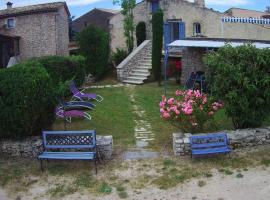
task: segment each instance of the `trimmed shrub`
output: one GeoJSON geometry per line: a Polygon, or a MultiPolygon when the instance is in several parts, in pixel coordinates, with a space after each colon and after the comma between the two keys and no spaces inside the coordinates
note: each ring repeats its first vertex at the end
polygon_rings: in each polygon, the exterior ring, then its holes
{"type": "Polygon", "coordinates": [[[119,65],[128,55],[127,51],[126,51],[122,49],[117,48],[116,51],[117,52],[113,52],[112,57],[112,59],[116,65],[119,65]]]}
{"type": "Polygon", "coordinates": [[[42,129],[50,128],[54,120],[55,115],[54,110],[56,103],[56,97],[52,81],[49,75],[40,63],[32,61],[14,66],[11,68],[0,70],[0,105],[1,109],[0,116],[0,138],[20,138],[35,135],[40,135],[42,129]]]}
{"type": "Polygon", "coordinates": [[[42,66],[46,68],[47,71],[51,77],[54,83],[57,84],[72,80],[73,78],[76,83],[76,85],[80,86],[83,84],[85,77],[86,59],[82,56],[71,56],[67,57],[61,56],[49,56],[45,57],[35,58],[34,60],[42,64],[42,66]]]}
{"type": "MultiPolygon", "coordinates": [[[[70,81],[73,80],[75,81],[76,85],[80,86],[83,84],[85,77],[86,59],[82,56],[48,56],[44,57],[36,58],[32,60],[31,59],[30,62],[35,61],[40,63],[47,71],[52,79],[53,82],[55,87],[55,90],[59,96],[63,97],[68,95],[70,93],[69,90],[69,86],[68,86],[70,81]]],[[[24,62],[26,63],[30,61],[28,61],[24,62]]]]}
{"type": "Polygon", "coordinates": [[[77,35],[76,40],[80,47],[80,54],[84,56],[86,59],[87,67],[85,72],[90,73],[98,79],[107,71],[109,58],[109,38],[108,33],[97,27],[93,26],[89,26],[84,29],[77,35]]]}
{"type": "Polygon", "coordinates": [[[138,23],[136,27],[136,31],[137,45],[138,46],[146,40],[146,26],[145,22],[142,21],[138,23]]]}
{"type": "Polygon", "coordinates": [[[153,34],[152,49],[152,66],[155,79],[155,80],[159,82],[159,86],[161,83],[161,64],[162,54],[163,36],[163,14],[162,10],[159,10],[154,13],[153,12],[152,21],[152,30],[153,34]]]}
{"type": "Polygon", "coordinates": [[[269,116],[270,108],[270,72],[269,68],[270,64],[270,49],[258,49],[251,45],[245,45],[234,48],[227,44],[225,47],[219,49],[218,51],[210,53],[203,59],[207,67],[207,73],[206,73],[208,82],[213,95],[224,102],[227,115],[232,118],[235,128],[247,128],[260,126],[265,119],[269,116]]]}

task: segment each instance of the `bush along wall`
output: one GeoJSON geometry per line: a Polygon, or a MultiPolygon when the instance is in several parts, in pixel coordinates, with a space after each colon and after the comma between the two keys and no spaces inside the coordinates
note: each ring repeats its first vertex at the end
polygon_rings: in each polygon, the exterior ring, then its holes
{"type": "Polygon", "coordinates": [[[224,103],[227,115],[232,118],[235,128],[246,128],[259,127],[269,115],[270,111],[270,72],[269,68],[270,64],[270,49],[258,49],[251,45],[245,45],[234,48],[229,45],[227,45],[215,52],[209,53],[204,59],[205,65],[206,63],[207,79],[214,97],[223,101],[224,103]]]}
{"type": "MultiPolygon", "coordinates": [[[[53,82],[56,90],[59,96],[65,96],[69,94],[69,90],[68,85],[71,80],[74,80],[77,86],[81,86],[84,82],[85,78],[86,60],[83,56],[71,56],[67,57],[61,56],[45,56],[47,57],[43,57],[32,59],[35,61],[40,63],[47,71],[52,79],[53,82]]],[[[28,61],[24,63],[32,62],[32,60],[28,61]]]]}
{"type": "Polygon", "coordinates": [[[146,40],[146,26],[145,22],[142,21],[138,23],[136,27],[136,32],[137,46],[138,46],[146,40]]]}
{"type": "Polygon", "coordinates": [[[155,80],[159,82],[159,86],[161,83],[161,64],[162,54],[163,36],[163,13],[160,9],[153,14],[152,21],[153,43],[152,41],[152,64],[153,72],[155,79],[155,80]]]}
{"type": "Polygon", "coordinates": [[[19,64],[8,69],[0,70],[0,105],[1,109],[0,116],[0,138],[21,138],[33,135],[40,135],[42,129],[50,128],[54,120],[54,109],[56,105],[56,96],[52,80],[47,72],[40,63],[32,61],[27,63],[19,64]]]}
{"type": "Polygon", "coordinates": [[[80,47],[80,54],[84,56],[86,59],[87,66],[86,68],[86,72],[91,74],[97,78],[95,79],[100,79],[105,72],[107,71],[109,59],[109,37],[108,33],[97,27],[93,26],[89,26],[83,30],[77,35],[76,40],[80,47]]]}

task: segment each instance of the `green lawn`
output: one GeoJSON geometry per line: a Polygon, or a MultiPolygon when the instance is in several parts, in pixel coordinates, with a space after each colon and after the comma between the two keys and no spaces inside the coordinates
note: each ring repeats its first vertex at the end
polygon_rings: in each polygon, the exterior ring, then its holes
{"type": "MultiPolygon", "coordinates": [[[[176,127],[165,121],[160,118],[158,105],[161,99],[161,96],[164,92],[164,86],[158,86],[157,83],[149,83],[134,87],[107,88],[101,89],[90,89],[91,92],[99,94],[104,97],[104,101],[101,103],[94,102],[96,106],[95,110],[90,112],[92,119],[91,121],[79,119],[74,119],[71,124],[67,124],[67,129],[70,130],[97,129],[97,134],[104,135],[113,135],[114,140],[114,144],[124,147],[133,147],[135,143],[134,134],[134,129],[135,125],[134,121],[137,117],[133,112],[133,107],[132,109],[133,102],[130,101],[129,96],[134,93],[135,103],[145,111],[145,119],[151,124],[155,137],[155,141],[151,143],[150,148],[154,148],[158,147],[159,150],[171,146],[171,139],[172,133],[179,131],[176,127]]],[[[230,119],[226,117],[224,109],[216,113],[214,123],[208,124],[207,131],[216,131],[228,129],[232,129],[233,127],[230,119]]],[[[173,82],[168,82],[168,96],[172,96],[177,89],[182,88],[173,82]]],[[[56,130],[64,130],[64,125],[63,120],[57,119],[53,129],[56,130]]]]}

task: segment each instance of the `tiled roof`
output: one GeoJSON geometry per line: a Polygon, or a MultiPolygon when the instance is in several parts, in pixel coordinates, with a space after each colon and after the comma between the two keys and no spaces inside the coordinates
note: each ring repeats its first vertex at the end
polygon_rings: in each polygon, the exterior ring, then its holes
{"type": "Polygon", "coordinates": [[[55,3],[50,3],[42,4],[32,5],[21,7],[16,7],[8,9],[0,10],[0,18],[2,18],[14,16],[30,14],[36,13],[49,12],[56,11],[63,6],[64,6],[68,14],[70,14],[67,6],[65,2],[53,2],[55,3]]]}
{"type": "Polygon", "coordinates": [[[231,16],[236,17],[255,18],[261,18],[262,16],[268,14],[265,12],[253,10],[244,9],[240,8],[232,8],[224,12],[231,16]]]}
{"type": "Polygon", "coordinates": [[[107,9],[103,8],[95,8],[102,11],[107,12],[114,14],[116,14],[120,12],[120,10],[107,9]]]}

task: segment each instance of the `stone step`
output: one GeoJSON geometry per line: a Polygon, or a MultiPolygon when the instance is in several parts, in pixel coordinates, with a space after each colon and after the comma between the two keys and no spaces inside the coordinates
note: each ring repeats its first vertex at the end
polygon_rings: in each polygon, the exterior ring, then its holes
{"type": "Polygon", "coordinates": [[[138,85],[143,84],[143,81],[138,80],[140,81],[136,80],[129,80],[127,79],[122,82],[130,84],[134,84],[138,85]]]}
{"type": "Polygon", "coordinates": [[[149,73],[149,69],[135,69],[133,72],[146,74],[149,73]]]}
{"type": "Polygon", "coordinates": [[[130,76],[126,79],[140,80],[144,80],[147,79],[147,76],[130,76]]]}
{"type": "Polygon", "coordinates": [[[138,66],[136,70],[147,70],[152,69],[152,66],[138,66]]]}
{"type": "Polygon", "coordinates": [[[150,76],[150,73],[148,72],[144,72],[142,73],[140,72],[135,71],[131,73],[130,76],[142,76],[146,77],[150,76]]]}

